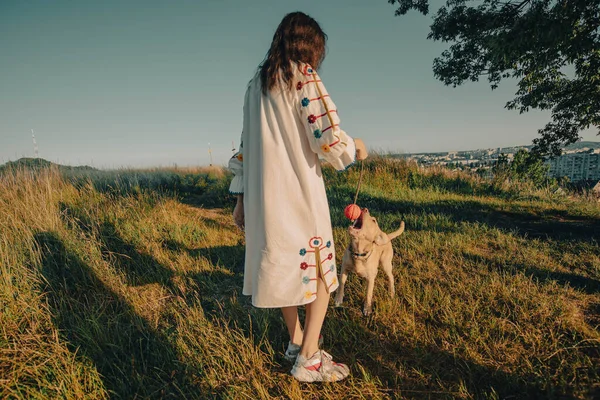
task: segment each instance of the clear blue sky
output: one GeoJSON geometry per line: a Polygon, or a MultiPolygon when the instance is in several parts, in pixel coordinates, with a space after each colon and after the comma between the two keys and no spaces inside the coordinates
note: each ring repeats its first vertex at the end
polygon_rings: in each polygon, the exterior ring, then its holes
{"type": "MultiPolygon", "coordinates": [[[[401,18],[394,17],[394,8],[384,0],[254,0],[155,1],[82,0],[76,1],[0,0],[0,163],[34,154],[30,129],[36,132],[40,157],[68,165],[89,164],[103,168],[126,166],[208,165],[208,143],[212,146],[215,164],[224,164],[231,155],[231,142],[239,140],[245,86],[268,49],[275,28],[286,13],[300,9],[317,19],[329,36],[328,54],[320,74],[340,111],[342,126],[351,136],[362,138],[372,148],[401,152],[441,151],[499,147],[529,143],[548,119],[547,113],[534,112],[523,115],[502,108],[515,92],[515,82],[508,82],[493,93],[485,83],[469,84],[453,90],[433,78],[432,61],[447,46],[426,39],[431,17],[413,13],[401,18]]],[[[592,132],[585,133],[584,139],[599,140],[592,132]]]]}

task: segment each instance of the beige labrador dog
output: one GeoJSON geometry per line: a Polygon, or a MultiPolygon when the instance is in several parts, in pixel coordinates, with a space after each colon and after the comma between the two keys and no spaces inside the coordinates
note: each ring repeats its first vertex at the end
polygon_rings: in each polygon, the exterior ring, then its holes
{"type": "Polygon", "coordinates": [[[389,295],[394,298],[394,281],[392,269],[393,250],[391,240],[399,236],[404,232],[405,225],[402,221],[400,228],[395,232],[388,234],[381,231],[375,218],[371,216],[366,208],[362,210],[360,217],[349,228],[351,241],[343,256],[340,284],[335,300],[335,305],[340,306],[343,301],[345,284],[349,272],[355,272],[361,277],[367,279],[367,291],[363,311],[364,315],[369,315],[372,311],[372,301],[375,278],[379,267],[385,272],[388,278],[389,295]]]}

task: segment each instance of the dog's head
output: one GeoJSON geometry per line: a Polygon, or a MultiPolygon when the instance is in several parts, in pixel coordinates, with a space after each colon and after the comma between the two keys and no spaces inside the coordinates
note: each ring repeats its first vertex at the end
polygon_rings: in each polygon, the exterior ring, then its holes
{"type": "Polygon", "coordinates": [[[384,245],[389,242],[389,238],[379,227],[376,218],[371,216],[368,209],[365,208],[361,210],[361,214],[357,220],[349,228],[349,233],[351,237],[353,249],[357,253],[362,253],[369,252],[371,249],[373,244],[384,245]]]}

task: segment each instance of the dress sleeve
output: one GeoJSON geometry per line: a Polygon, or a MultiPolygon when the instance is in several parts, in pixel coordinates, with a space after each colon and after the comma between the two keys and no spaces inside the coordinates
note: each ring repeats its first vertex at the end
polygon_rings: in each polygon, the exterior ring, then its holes
{"type": "Polygon", "coordinates": [[[296,89],[299,93],[299,99],[302,119],[304,123],[306,133],[312,150],[322,158],[329,162],[338,171],[346,169],[355,162],[356,150],[354,140],[340,128],[340,121],[336,107],[317,73],[308,65],[303,65],[301,69],[302,79],[296,83],[296,89]]]}
{"type": "Polygon", "coordinates": [[[244,142],[240,141],[239,149],[237,153],[233,155],[228,164],[228,168],[233,172],[234,176],[230,185],[229,190],[231,194],[244,194],[243,177],[243,143],[244,142]]]}

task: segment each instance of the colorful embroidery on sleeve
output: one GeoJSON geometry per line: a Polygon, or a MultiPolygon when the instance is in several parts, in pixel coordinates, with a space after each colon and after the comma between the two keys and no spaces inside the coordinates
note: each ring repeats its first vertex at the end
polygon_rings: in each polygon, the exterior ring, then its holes
{"type": "MultiPolygon", "coordinates": [[[[322,98],[323,97],[318,97],[310,99],[306,97],[304,97],[301,101],[302,108],[303,107],[308,107],[311,101],[321,100],[322,98]]],[[[324,95],[323,98],[330,97],[329,95],[324,95]]],[[[336,124],[335,126],[337,126],[336,124]]]]}
{"type": "Polygon", "coordinates": [[[304,86],[310,83],[317,83],[322,81],[315,78],[314,80],[311,80],[304,82],[299,81],[296,85],[296,88],[298,91],[302,89],[303,87],[304,86]]]}
{"type": "MultiPolygon", "coordinates": [[[[323,94],[319,85],[315,84],[316,87],[319,94],[319,96],[324,107],[330,123],[330,127],[334,125],[334,122],[332,117],[328,106],[327,103],[323,97],[323,94]]],[[[313,75],[315,82],[317,82],[317,77],[316,73],[313,72],[312,76],[313,75]]]]}
{"type": "MultiPolygon", "coordinates": [[[[326,115],[328,115],[327,113],[323,113],[323,114],[316,116],[313,114],[311,114],[308,118],[309,123],[313,124],[314,123],[315,123],[317,119],[321,118],[326,115]]],[[[337,110],[333,110],[330,112],[337,112],[337,110]]]]}
{"type": "MultiPolygon", "coordinates": [[[[301,101],[301,106],[304,108],[308,107],[312,101],[320,100],[325,112],[320,115],[310,114],[307,118],[308,123],[312,125],[316,123],[318,119],[327,116],[330,123],[328,127],[323,129],[324,130],[317,129],[313,131],[314,137],[319,140],[325,132],[339,126],[339,124],[335,124],[331,113],[337,113],[337,110],[330,110],[326,100],[325,100],[330,94],[324,94],[319,84],[321,81],[315,71],[306,64],[301,71],[303,75],[312,77],[313,79],[305,82],[299,81],[296,86],[297,90],[301,90],[306,85],[314,82],[319,96],[315,98],[304,97],[301,101]]],[[[338,133],[337,132],[333,134],[336,140],[331,143],[323,144],[321,148],[323,152],[327,153],[331,152],[331,147],[341,144],[347,146],[346,142],[342,141],[338,133]]]]}
{"type": "Polygon", "coordinates": [[[302,74],[306,76],[309,76],[313,73],[313,69],[307,64],[305,64],[301,72],[302,72],[302,74]]]}
{"type": "Polygon", "coordinates": [[[324,129],[323,132],[327,132],[326,131],[335,127],[337,127],[340,125],[336,124],[331,126],[330,126],[324,129]]]}

